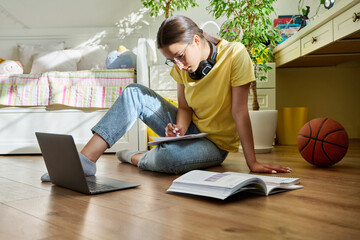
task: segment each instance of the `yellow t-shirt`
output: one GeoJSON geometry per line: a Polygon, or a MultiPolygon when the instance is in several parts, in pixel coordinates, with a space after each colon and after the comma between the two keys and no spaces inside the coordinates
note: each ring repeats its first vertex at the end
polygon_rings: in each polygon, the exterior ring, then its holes
{"type": "Polygon", "coordinates": [[[216,144],[220,148],[227,151],[234,152],[238,151],[240,142],[236,127],[231,110],[231,88],[234,87],[244,85],[255,80],[254,72],[252,62],[246,49],[243,44],[236,42],[229,42],[225,40],[221,40],[217,47],[217,52],[216,63],[208,74],[199,80],[194,80],[189,77],[188,72],[178,69],[174,66],[170,74],[177,82],[184,85],[185,97],[188,104],[193,110],[192,120],[201,132],[205,132],[209,134],[207,138],[216,144]]]}

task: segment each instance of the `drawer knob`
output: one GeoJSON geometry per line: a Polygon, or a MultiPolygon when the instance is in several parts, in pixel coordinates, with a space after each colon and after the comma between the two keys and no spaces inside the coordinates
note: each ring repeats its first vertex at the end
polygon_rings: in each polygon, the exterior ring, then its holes
{"type": "Polygon", "coordinates": [[[360,19],[360,12],[356,13],[353,13],[352,18],[354,23],[355,22],[359,19],[360,19]]]}
{"type": "Polygon", "coordinates": [[[317,38],[316,37],[312,37],[311,42],[313,45],[316,41],[317,43],[317,38]]]}

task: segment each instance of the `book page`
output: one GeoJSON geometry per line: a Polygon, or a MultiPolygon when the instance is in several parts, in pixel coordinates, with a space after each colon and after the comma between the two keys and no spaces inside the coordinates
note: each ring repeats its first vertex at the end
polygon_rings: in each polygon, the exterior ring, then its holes
{"type": "Polygon", "coordinates": [[[208,135],[208,133],[200,133],[198,134],[191,134],[182,136],[170,137],[150,137],[153,141],[148,143],[149,146],[158,145],[158,144],[163,142],[178,141],[183,140],[200,138],[204,137],[208,135]]]}
{"type": "Polygon", "coordinates": [[[241,183],[245,185],[251,182],[256,182],[259,180],[255,176],[251,175],[248,176],[236,175],[228,173],[223,173],[206,171],[198,170],[194,170],[185,174],[178,178],[173,181],[175,183],[184,183],[194,185],[211,186],[215,187],[230,188],[237,186],[241,183]]]}
{"type": "Polygon", "coordinates": [[[303,186],[301,185],[292,185],[280,187],[275,185],[267,184],[267,195],[272,194],[279,193],[285,191],[299,189],[303,188],[303,186]]]}
{"type": "Polygon", "coordinates": [[[290,190],[293,190],[303,188],[303,186],[301,185],[295,185],[301,182],[299,178],[284,177],[274,176],[256,175],[254,174],[248,174],[233,172],[228,172],[228,173],[236,175],[241,175],[248,176],[248,175],[256,177],[264,181],[266,186],[266,190],[265,194],[263,192],[259,191],[258,192],[255,188],[252,190],[250,190],[251,192],[263,195],[266,195],[278,193],[290,190]]]}
{"type": "Polygon", "coordinates": [[[248,176],[256,177],[262,180],[267,184],[275,184],[278,186],[286,186],[290,185],[297,184],[300,182],[300,179],[298,178],[287,177],[271,176],[258,175],[252,174],[248,174],[233,172],[226,172],[228,173],[237,175],[248,176]]]}

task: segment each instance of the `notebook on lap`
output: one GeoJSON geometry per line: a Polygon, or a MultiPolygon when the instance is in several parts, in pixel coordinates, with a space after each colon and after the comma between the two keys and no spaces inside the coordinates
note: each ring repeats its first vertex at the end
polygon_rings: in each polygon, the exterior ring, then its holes
{"type": "Polygon", "coordinates": [[[56,134],[35,132],[36,136],[51,180],[53,184],[86,194],[96,194],[113,191],[136,187],[140,184],[131,183],[109,178],[96,176],[86,177],[85,176],[72,135],[56,134]]]}

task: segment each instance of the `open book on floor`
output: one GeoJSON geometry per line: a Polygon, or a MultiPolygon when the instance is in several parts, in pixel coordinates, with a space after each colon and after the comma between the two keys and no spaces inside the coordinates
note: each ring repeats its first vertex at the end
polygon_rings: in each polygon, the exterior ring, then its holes
{"type": "Polygon", "coordinates": [[[296,184],[300,183],[300,178],[295,178],[279,177],[259,175],[230,172],[226,172],[222,173],[199,170],[193,170],[175,179],[170,187],[167,191],[197,195],[216,198],[223,200],[236,193],[244,191],[248,191],[262,195],[267,195],[285,191],[303,188],[303,186],[296,184]]]}

